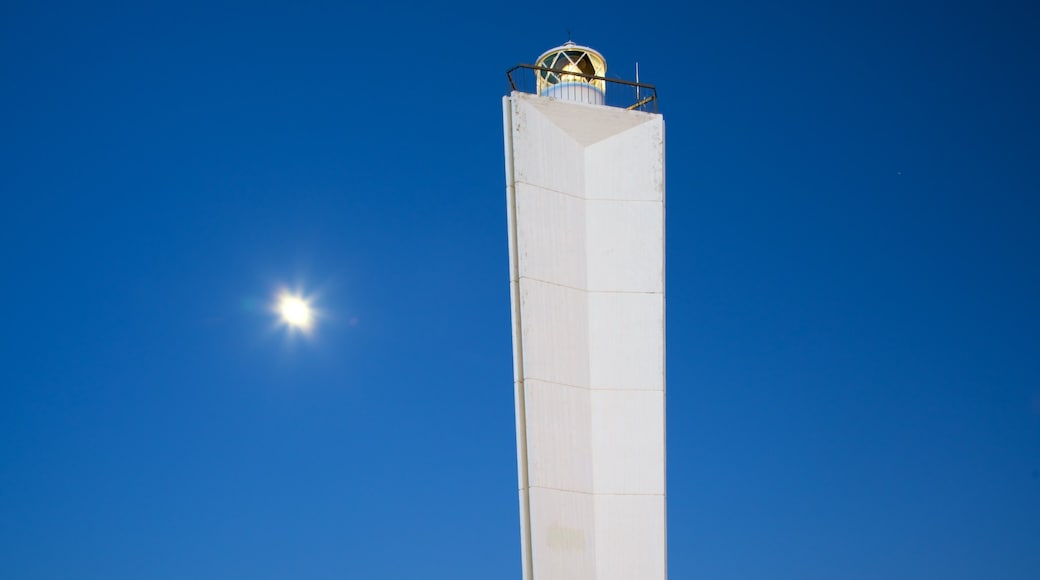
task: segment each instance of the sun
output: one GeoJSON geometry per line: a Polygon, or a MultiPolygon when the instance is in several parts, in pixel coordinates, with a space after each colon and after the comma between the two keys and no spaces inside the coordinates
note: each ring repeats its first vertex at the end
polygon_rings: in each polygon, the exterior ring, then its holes
{"type": "Polygon", "coordinates": [[[303,331],[308,331],[312,328],[314,320],[314,314],[309,301],[300,296],[284,292],[278,297],[277,310],[281,318],[281,322],[290,327],[299,329],[303,331]]]}

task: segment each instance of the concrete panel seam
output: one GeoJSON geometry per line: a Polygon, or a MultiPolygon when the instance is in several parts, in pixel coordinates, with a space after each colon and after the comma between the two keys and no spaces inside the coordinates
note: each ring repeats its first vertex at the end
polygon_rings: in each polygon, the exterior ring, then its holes
{"type": "Polygon", "coordinates": [[[636,393],[645,393],[664,392],[664,388],[653,386],[649,386],[644,388],[636,387],[620,387],[598,386],[585,386],[570,384],[552,380],[536,378],[532,376],[525,377],[525,382],[533,382],[587,391],[631,392],[636,393]]]}
{"type": "Polygon", "coordinates": [[[530,489],[537,489],[589,496],[600,497],[664,497],[665,493],[624,493],[608,492],[586,491],[571,489],[552,487],[540,485],[532,485],[530,489]]]}
{"type": "Polygon", "coordinates": [[[587,199],[580,195],[574,193],[563,191],[537,183],[532,182],[524,179],[517,179],[516,183],[530,186],[536,188],[555,193],[583,201],[587,199]]]}
{"type": "Polygon", "coordinates": [[[664,293],[660,291],[641,291],[619,290],[594,290],[576,287],[527,275],[521,275],[518,280],[526,280],[571,290],[592,294],[608,294],[631,295],[663,295],[664,293]]]}
{"type": "Polygon", "coordinates": [[[621,198],[590,198],[577,194],[560,190],[537,183],[532,182],[522,178],[515,179],[515,184],[521,184],[563,195],[586,202],[609,203],[634,203],[663,204],[662,200],[633,199],[621,198]]]}

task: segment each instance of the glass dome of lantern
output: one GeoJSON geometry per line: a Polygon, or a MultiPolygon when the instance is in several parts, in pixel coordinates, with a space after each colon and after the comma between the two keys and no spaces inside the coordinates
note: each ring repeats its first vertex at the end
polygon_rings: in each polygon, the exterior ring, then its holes
{"type": "Polygon", "coordinates": [[[539,56],[537,63],[537,93],[542,96],[571,101],[602,105],[605,99],[605,81],[606,65],[605,60],[600,53],[590,48],[577,45],[570,41],[563,45],[552,49],[539,56]]]}

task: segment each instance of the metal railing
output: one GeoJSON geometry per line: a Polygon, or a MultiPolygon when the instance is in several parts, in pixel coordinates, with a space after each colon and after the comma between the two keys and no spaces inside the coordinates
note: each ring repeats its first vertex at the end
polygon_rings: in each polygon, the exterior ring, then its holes
{"type": "Polygon", "coordinates": [[[539,72],[550,73],[560,76],[581,77],[587,80],[597,80],[604,81],[606,85],[603,105],[633,110],[657,113],[657,92],[655,86],[642,83],[591,75],[571,70],[554,69],[526,64],[520,64],[513,67],[506,72],[511,90],[528,93],[537,94],[539,72]]]}

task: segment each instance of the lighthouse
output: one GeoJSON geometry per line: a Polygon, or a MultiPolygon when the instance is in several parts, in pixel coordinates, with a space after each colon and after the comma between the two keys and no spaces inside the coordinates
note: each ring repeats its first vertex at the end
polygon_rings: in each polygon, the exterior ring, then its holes
{"type": "Polygon", "coordinates": [[[509,256],[522,565],[524,580],[665,580],[667,575],[665,465],[665,413],[664,122],[656,110],[656,92],[650,85],[607,79],[604,56],[590,48],[568,43],[543,53],[534,65],[520,65],[509,72],[512,91],[503,100],[509,256]],[[518,89],[513,75],[534,75],[531,91],[518,89]]]}

